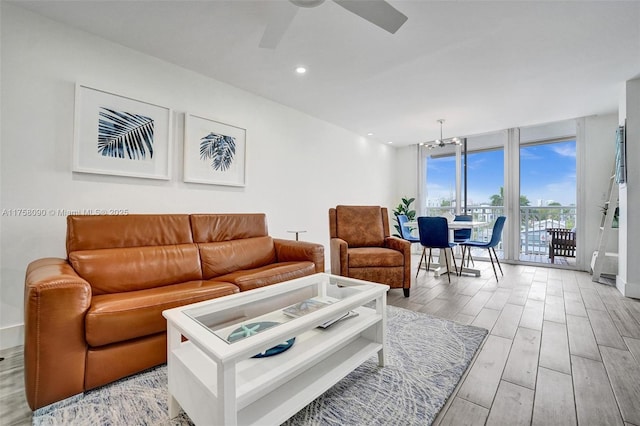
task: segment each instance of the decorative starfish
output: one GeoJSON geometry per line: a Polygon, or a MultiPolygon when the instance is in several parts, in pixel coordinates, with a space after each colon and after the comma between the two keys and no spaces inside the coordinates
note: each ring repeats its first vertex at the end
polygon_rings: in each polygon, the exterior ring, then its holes
{"type": "Polygon", "coordinates": [[[243,337],[248,337],[252,335],[254,335],[258,333],[258,331],[257,331],[260,326],[260,324],[256,324],[252,327],[248,327],[244,325],[241,326],[241,330],[231,334],[229,337],[230,339],[239,335],[243,337]]]}

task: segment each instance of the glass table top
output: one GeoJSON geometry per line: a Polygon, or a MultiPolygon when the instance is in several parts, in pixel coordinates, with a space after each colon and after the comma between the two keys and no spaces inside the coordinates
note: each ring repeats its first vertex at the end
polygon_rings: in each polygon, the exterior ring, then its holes
{"type": "MultiPolygon", "coordinates": [[[[183,311],[186,315],[201,325],[228,344],[232,344],[254,336],[279,325],[324,309],[333,304],[347,299],[368,290],[380,286],[377,284],[321,273],[275,285],[261,288],[265,290],[260,297],[251,297],[256,290],[238,293],[247,297],[237,297],[232,304],[217,298],[207,304],[193,308],[188,308],[183,311]],[[287,288],[277,287],[283,285],[287,288]]],[[[338,320],[358,314],[352,311],[341,312],[336,318],[330,318],[319,327],[327,327],[338,320]]]]}

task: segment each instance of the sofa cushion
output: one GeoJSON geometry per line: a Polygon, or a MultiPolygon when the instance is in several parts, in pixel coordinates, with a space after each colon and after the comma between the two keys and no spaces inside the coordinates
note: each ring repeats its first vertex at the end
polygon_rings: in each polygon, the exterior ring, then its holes
{"type": "Polygon", "coordinates": [[[249,238],[239,240],[205,243],[198,244],[202,265],[202,273],[204,279],[210,279],[240,270],[257,268],[263,266],[276,262],[276,252],[273,239],[268,236],[263,237],[249,238]]]}
{"type": "MultiPolygon", "coordinates": [[[[113,381],[167,362],[167,345],[166,332],[153,335],[104,346],[86,348],[86,366],[84,382],[84,389],[87,390],[107,384],[113,381]]],[[[124,421],[116,423],[129,424],[124,421]]],[[[96,422],[100,424],[108,422],[96,422]]]]}
{"type": "Polygon", "coordinates": [[[91,284],[94,295],[132,291],[202,279],[202,275],[197,245],[192,244],[142,247],[78,251],[69,254],[69,260],[76,272],[91,284]]]}
{"type": "Polygon", "coordinates": [[[402,252],[391,249],[379,247],[361,247],[359,248],[349,248],[347,253],[348,259],[348,264],[349,268],[360,267],[387,267],[404,266],[404,257],[402,252]]]}
{"type": "Polygon", "coordinates": [[[85,317],[85,328],[86,340],[90,346],[96,347],[113,343],[150,335],[166,330],[166,321],[162,315],[162,311],[172,308],[239,292],[238,287],[228,282],[221,282],[197,280],[183,283],[124,293],[108,294],[93,297],[91,306],[85,317]]]}
{"type": "Polygon", "coordinates": [[[372,246],[383,246],[385,237],[384,220],[381,207],[377,206],[339,206],[336,207],[336,229],[337,237],[346,241],[349,246],[357,247],[372,246]]]}
{"type": "Polygon", "coordinates": [[[239,287],[241,291],[245,291],[305,276],[310,275],[315,273],[315,263],[308,261],[301,261],[297,262],[283,262],[270,264],[262,267],[249,270],[242,270],[215,278],[216,280],[230,282],[239,287]]]}
{"type": "Polygon", "coordinates": [[[262,213],[256,213],[254,214],[194,214],[190,216],[194,242],[199,243],[226,241],[241,239],[268,236],[266,215],[262,213]]]}
{"type": "Polygon", "coordinates": [[[75,251],[112,248],[151,246],[193,243],[189,215],[183,214],[164,214],[162,215],[71,215],[67,217],[67,237],[66,241],[67,255],[75,251]]]}

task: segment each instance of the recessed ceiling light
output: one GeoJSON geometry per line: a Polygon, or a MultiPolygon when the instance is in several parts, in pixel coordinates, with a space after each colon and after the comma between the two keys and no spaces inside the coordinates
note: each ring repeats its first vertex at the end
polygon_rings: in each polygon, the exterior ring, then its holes
{"type": "Polygon", "coordinates": [[[302,66],[298,66],[295,71],[299,74],[305,74],[307,70],[306,68],[302,66]]]}
{"type": "Polygon", "coordinates": [[[393,142],[391,141],[389,141],[388,144],[393,144],[393,142]]]}
{"type": "Polygon", "coordinates": [[[371,132],[367,133],[367,136],[371,136],[375,135],[371,132]]]}

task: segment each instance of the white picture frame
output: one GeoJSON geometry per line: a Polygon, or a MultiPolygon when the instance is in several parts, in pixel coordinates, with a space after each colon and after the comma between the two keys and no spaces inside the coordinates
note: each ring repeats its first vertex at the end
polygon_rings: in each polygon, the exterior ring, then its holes
{"type": "Polygon", "coordinates": [[[170,180],[171,152],[170,142],[172,110],[169,108],[77,83],[75,90],[74,139],[73,154],[73,172],[170,180]]]}
{"type": "Polygon", "coordinates": [[[184,162],[184,182],[242,187],[246,186],[246,129],[190,113],[185,113],[184,162]]]}

